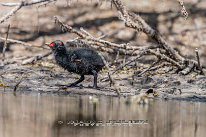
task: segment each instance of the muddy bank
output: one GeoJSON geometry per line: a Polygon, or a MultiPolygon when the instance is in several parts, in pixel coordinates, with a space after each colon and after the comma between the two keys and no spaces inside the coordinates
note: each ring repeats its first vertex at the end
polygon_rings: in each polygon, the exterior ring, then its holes
{"type": "MultiPolygon", "coordinates": [[[[11,65],[6,65],[4,69],[1,69],[1,75],[0,80],[1,84],[0,91],[3,92],[14,92],[14,88],[16,87],[16,93],[36,93],[45,94],[68,95],[70,96],[81,95],[111,96],[117,97],[116,93],[110,85],[110,83],[107,79],[107,74],[104,70],[98,74],[98,83],[99,89],[97,90],[89,88],[87,87],[92,85],[93,81],[93,76],[86,76],[84,82],[80,83],[78,87],[70,88],[65,88],[61,85],[68,85],[78,79],[79,77],[78,75],[70,73],[57,66],[54,64],[47,62],[47,67],[44,66],[45,64],[41,62],[41,63],[33,65],[29,65],[25,66],[15,64],[11,65]],[[20,83],[17,87],[17,85],[21,79],[20,83]]],[[[192,74],[185,76],[170,73],[168,74],[164,74],[146,75],[132,79],[130,75],[126,73],[121,73],[114,74],[116,83],[120,87],[121,91],[121,95],[124,97],[137,95],[150,89],[154,89],[159,96],[151,98],[158,99],[173,99],[191,101],[201,101],[206,102],[206,77],[201,75],[192,74]]]]}
{"type": "MultiPolygon", "coordinates": [[[[77,38],[73,34],[64,32],[54,23],[53,16],[59,16],[61,21],[77,29],[82,27],[97,38],[106,35],[105,40],[117,43],[131,43],[137,46],[148,46],[155,43],[143,33],[134,31],[125,27],[124,23],[118,19],[116,11],[110,7],[112,3],[105,3],[101,4],[94,1],[90,3],[81,1],[75,2],[70,5],[57,1],[54,5],[42,6],[37,12],[35,7],[25,7],[18,11],[14,17],[10,18],[0,29],[0,33],[1,37],[5,37],[8,24],[11,23],[9,38],[23,41],[36,46],[30,47],[24,46],[19,44],[9,43],[5,55],[5,60],[6,64],[4,68],[0,68],[0,91],[11,92],[16,88],[16,93],[38,93],[45,94],[68,95],[73,96],[78,95],[117,96],[107,79],[107,71],[103,70],[99,75],[98,80],[99,90],[87,88],[93,81],[93,76],[87,76],[84,82],[79,85],[79,87],[63,89],[60,85],[67,85],[77,80],[80,76],[69,73],[58,67],[54,62],[53,55],[36,62],[32,65],[20,65],[25,60],[34,56],[43,54],[48,52],[48,48],[44,47],[44,43],[50,42],[59,39],[64,42],[77,38]]],[[[185,21],[183,17],[179,14],[180,8],[178,2],[162,1],[153,0],[153,2],[142,2],[141,0],[135,1],[130,0],[125,2],[127,9],[139,14],[146,22],[163,35],[165,40],[169,42],[172,46],[184,56],[195,60],[195,48],[199,49],[200,60],[202,65],[205,65],[206,54],[205,42],[206,34],[206,29],[197,30],[186,30],[189,28],[204,26],[205,22],[204,9],[206,4],[202,1],[195,4],[188,1],[186,3],[189,14],[189,18],[185,21]]],[[[191,74],[184,76],[169,71],[172,68],[162,68],[162,72],[150,72],[140,77],[131,78],[135,71],[140,72],[145,69],[155,61],[154,57],[146,57],[137,61],[137,66],[133,63],[133,69],[122,70],[114,75],[116,83],[121,89],[121,96],[132,96],[137,95],[152,88],[157,92],[158,96],[152,98],[163,99],[173,99],[193,101],[206,101],[205,83],[206,77],[195,74],[191,74]]],[[[113,70],[113,64],[117,62],[114,67],[118,67],[123,62],[128,61],[130,57],[126,56],[119,56],[115,54],[108,54],[106,59],[113,70]]],[[[1,7],[1,17],[12,9],[10,7],[1,7]]],[[[2,40],[0,44],[0,51],[2,54],[2,49],[4,41],[2,40]]],[[[6,0],[1,1],[6,2],[6,0]]]]}

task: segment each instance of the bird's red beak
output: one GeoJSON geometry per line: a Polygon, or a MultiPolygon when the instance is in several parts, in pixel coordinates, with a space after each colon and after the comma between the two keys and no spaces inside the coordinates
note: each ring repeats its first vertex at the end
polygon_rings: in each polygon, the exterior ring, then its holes
{"type": "Polygon", "coordinates": [[[53,42],[49,43],[45,43],[45,45],[49,46],[52,50],[54,47],[54,46],[53,42]]]}

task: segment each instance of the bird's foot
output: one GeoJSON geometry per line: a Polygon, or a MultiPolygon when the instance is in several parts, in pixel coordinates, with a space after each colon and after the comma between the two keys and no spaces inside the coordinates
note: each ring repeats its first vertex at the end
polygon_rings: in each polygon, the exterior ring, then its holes
{"type": "Polygon", "coordinates": [[[67,87],[73,88],[74,87],[79,87],[81,90],[83,87],[83,85],[81,84],[78,86],[75,84],[73,83],[68,86],[67,87]]]}
{"type": "Polygon", "coordinates": [[[73,83],[68,86],[69,87],[73,87],[77,86],[73,83]]]}
{"type": "Polygon", "coordinates": [[[88,88],[99,89],[99,87],[97,86],[93,86],[95,85],[91,86],[89,84],[88,88]]]}
{"type": "Polygon", "coordinates": [[[96,86],[91,87],[94,89],[95,89],[99,88],[96,86]]]}

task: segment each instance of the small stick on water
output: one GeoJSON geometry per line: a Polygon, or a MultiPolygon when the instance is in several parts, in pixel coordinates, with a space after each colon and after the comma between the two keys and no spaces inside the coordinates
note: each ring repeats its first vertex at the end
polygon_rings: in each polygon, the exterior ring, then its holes
{"type": "Polygon", "coordinates": [[[9,33],[10,25],[9,23],[6,34],[6,37],[4,43],[4,45],[2,55],[2,66],[4,66],[5,54],[5,53],[7,46],[7,41],[9,33]]]}
{"type": "Polygon", "coordinates": [[[16,84],[13,91],[13,93],[16,97],[16,92],[19,86],[23,79],[24,75],[22,75],[22,76],[18,82],[16,84]]]}
{"type": "Polygon", "coordinates": [[[198,67],[200,71],[201,72],[199,73],[204,75],[200,62],[199,55],[198,50],[199,52],[198,48],[195,49],[197,61],[198,63],[198,67]]]}

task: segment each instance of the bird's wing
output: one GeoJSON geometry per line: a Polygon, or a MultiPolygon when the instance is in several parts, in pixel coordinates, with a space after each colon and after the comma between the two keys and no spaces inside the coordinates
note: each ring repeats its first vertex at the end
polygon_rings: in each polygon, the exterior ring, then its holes
{"type": "Polygon", "coordinates": [[[75,54],[74,53],[71,57],[71,62],[81,62],[81,59],[75,54]]]}

